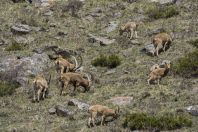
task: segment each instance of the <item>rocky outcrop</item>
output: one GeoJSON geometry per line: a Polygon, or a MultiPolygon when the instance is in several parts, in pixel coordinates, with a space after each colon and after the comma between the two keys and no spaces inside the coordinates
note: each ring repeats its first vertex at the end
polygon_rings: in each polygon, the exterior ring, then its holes
{"type": "Polygon", "coordinates": [[[89,33],[88,38],[89,36],[88,41],[92,43],[99,42],[101,46],[102,45],[104,46],[112,44],[115,42],[115,39],[109,39],[105,37],[98,37],[91,34],[90,35],[89,33]]]}
{"type": "Polygon", "coordinates": [[[68,101],[68,105],[75,106],[77,106],[80,110],[85,111],[87,111],[90,106],[91,105],[78,101],[80,100],[75,99],[71,99],[68,101]]]}

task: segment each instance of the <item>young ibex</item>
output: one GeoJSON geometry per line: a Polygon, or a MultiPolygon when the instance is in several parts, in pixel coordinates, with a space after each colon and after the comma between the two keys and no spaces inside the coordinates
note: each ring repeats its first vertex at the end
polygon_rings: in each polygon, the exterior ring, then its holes
{"type": "Polygon", "coordinates": [[[156,69],[160,68],[159,64],[155,64],[150,68],[150,72],[151,72],[156,69]]]}
{"type": "Polygon", "coordinates": [[[96,116],[102,116],[101,125],[102,126],[104,124],[106,116],[107,117],[112,116],[113,118],[117,118],[119,115],[119,108],[118,106],[116,110],[114,110],[102,105],[92,105],[94,106],[90,106],[88,110],[88,111],[90,115],[88,122],[88,126],[90,127],[91,125],[91,121],[93,125],[96,126],[95,121],[96,116]]]}
{"type": "Polygon", "coordinates": [[[139,25],[143,24],[143,22],[127,22],[125,25],[121,26],[119,31],[121,36],[124,32],[127,32],[127,38],[128,38],[130,34],[130,38],[131,40],[135,32],[135,38],[139,37],[137,35],[137,29],[139,25]]]}
{"type": "Polygon", "coordinates": [[[159,86],[159,82],[161,79],[163,77],[167,74],[170,68],[171,63],[170,65],[170,63],[166,63],[165,61],[164,66],[163,68],[159,67],[160,68],[155,69],[152,71],[151,72],[149,75],[149,79],[147,81],[150,86],[150,81],[153,81],[158,80],[158,84],[159,86]]]}
{"type": "Polygon", "coordinates": [[[38,75],[34,78],[33,83],[33,92],[34,90],[33,97],[33,101],[36,101],[36,93],[37,95],[37,100],[39,103],[40,99],[41,93],[44,93],[42,94],[43,100],[46,96],[46,93],[49,88],[50,81],[51,79],[51,74],[48,81],[42,76],[44,75],[38,75]]]}
{"type": "Polygon", "coordinates": [[[77,87],[81,86],[85,88],[85,93],[87,90],[88,92],[91,86],[91,80],[89,76],[87,74],[87,79],[83,78],[83,75],[82,75],[78,73],[75,73],[69,72],[67,73],[61,74],[59,80],[61,82],[61,86],[60,95],[62,95],[62,93],[63,89],[67,89],[67,87],[69,83],[73,84],[74,88],[73,92],[75,91],[77,87]]]}
{"type": "Polygon", "coordinates": [[[65,59],[60,55],[59,56],[56,60],[55,62],[57,71],[58,73],[60,70],[60,74],[62,74],[66,72],[67,73],[68,72],[75,71],[80,68],[82,64],[81,62],[81,65],[78,66],[78,63],[75,57],[73,56],[72,56],[74,59],[76,64],[73,64],[69,62],[69,61],[65,59]]]}
{"type": "Polygon", "coordinates": [[[158,57],[159,55],[159,50],[163,49],[164,53],[166,48],[166,47],[172,43],[172,39],[170,35],[166,33],[160,33],[158,34],[151,38],[153,39],[151,40],[155,48],[155,52],[158,57]]]}

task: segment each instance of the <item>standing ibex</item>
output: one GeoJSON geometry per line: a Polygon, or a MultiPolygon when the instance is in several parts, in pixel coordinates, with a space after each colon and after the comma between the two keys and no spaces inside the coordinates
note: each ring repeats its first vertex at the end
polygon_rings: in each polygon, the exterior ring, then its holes
{"type": "Polygon", "coordinates": [[[153,81],[158,80],[158,84],[159,86],[159,82],[161,79],[163,77],[167,74],[170,68],[170,63],[165,62],[164,65],[164,67],[163,68],[159,67],[160,68],[155,69],[152,71],[151,72],[149,75],[149,79],[147,81],[150,86],[150,81],[153,81]]]}
{"type": "Polygon", "coordinates": [[[143,24],[143,22],[127,22],[125,25],[121,26],[119,31],[121,36],[124,32],[127,32],[127,37],[128,39],[130,33],[130,38],[131,40],[135,32],[135,38],[139,37],[137,35],[137,29],[139,25],[143,24]]]}
{"type": "Polygon", "coordinates": [[[74,88],[73,92],[75,91],[77,87],[81,86],[85,88],[85,92],[89,90],[91,86],[91,80],[89,76],[87,74],[87,79],[83,78],[83,76],[81,74],[77,73],[68,72],[68,73],[61,74],[59,80],[61,82],[61,86],[60,95],[62,95],[62,93],[63,89],[67,89],[67,87],[69,83],[73,84],[74,88]]]}
{"type": "MultiPolygon", "coordinates": [[[[56,60],[55,62],[56,66],[57,72],[60,71],[60,74],[62,74],[66,72],[67,73],[68,72],[75,71],[81,67],[82,65],[82,61],[81,62],[81,63],[78,67],[78,63],[75,57],[73,56],[72,56],[74,59],[76,64],[73,64],[69,62],[69,61],[65,59],[60,55],[59,56],[56,60]]],[[[82,57],[81,59],[82,60],[82,57]]]]}
{"type": "Polygon", "coordinates": [[[151,40],[155,48],[155,52],[158,57],[159,55],[159,50],[163,49],[164,53],[166,48],[166,47],[172,43],[172,39],[171,36],[166,33],[160,33],[158,34],[151,38],[153,39],[151,40]]]}
{"type": "Polygon", "coordinates": [[[41,93],[44,93],[42,94],[43,100],[46,96],[46,93],[49,88],[50,81],[51,79],[51,74],[48,81],[42,76],[44,75],[38,75],[34,78],[33,83],[33,92],[34,90],[33,96],[33,100],[36,101],[36,93],[37,95],[37,100],[39,103],[40,99],[41,93]]]}
{"type": "Polygon", "coordinates": [[[150,68],[150,72],[151,72],[156,69],[160,68],[159,64],[155,64],[150,68]]]}
{"type": "Polygon", "coordinates": [[[88,110],[88,111],[90,115],[88,122],[88,126],[92,125],[91,124],[91,120],[94,126],[96,126],[95,121],[96,116],[102,116],[101,125],[101,127],[104,123],[106,117],[112,116],[113,118],[117,118],[119,115],[118,116],[119,112],[119,107],[115,110],[114,110],[102,105],[92,105],[94,106],[90,106],[88,110]]]}

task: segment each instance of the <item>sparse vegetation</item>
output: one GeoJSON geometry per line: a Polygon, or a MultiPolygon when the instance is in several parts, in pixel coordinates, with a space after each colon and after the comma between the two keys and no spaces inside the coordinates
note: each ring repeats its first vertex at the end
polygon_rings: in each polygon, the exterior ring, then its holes
{"type": "Polygon", "coordinates": [[[24,49],[24,45],[23,44],[13,43],[12,44],[7,47],[6,46],[6,51],[14,51],[23,50],[24,49]]]}
{"type": "Polygon", "coordinates": [[[14,82],[10,82],[0,81],[0,96],[10,95],[15,92],[15,89],[20,86],[18,84],[14,82]]]}
{"type": "Polygon", "coordinates": [[[106,56],[102,55],[100,57],[95,59],[95,60],[92,61],[92,65],[97,66],[105,67],[114,68],[121,64],[121,58],[120,60],[119,56],[115,55],[106,56]]]}
{"type": "Polygon", "coordinates": [[[147,7],[146,12],[150,18],[156,19],[163,18],[169,18],[179,14],[179,12],[176,6],[175,5],[165,6],[160,6],[155,4],[153,5],[148,6],[148,9],[147,7]]]}
{"type": "Polygon", "coordinates": [[[151,130],[155,129],[162,130],[172,130],[177,129],[183,127],[188,127],[192,126],[192,122],[190,118],[184,115],[179,115],[167,114],[154,116],[146,114],[147,113],[135,113],[131,114],[127,114],[125,117],[124,124],[122,124],[126,127],[128,127],[132,130],[151,130]]]}
{"type": "Polygon", "coordinates": [[[193,77],[191,76],[195,77],[198,76],[198,50],[195,50],[195,51],[186,55],[186,56],[179,59],[178,60],[174,65],[173,67],[176,72],[181,75],[187,77],[193,77]]]}
{"type": "Polygon", "coordinates": [[[189,43],[197,48],[198,48],[198,39],[193,39],[195,40],[190,40],[189,43]]]}
{"type": "Polygon", "coordinates": [[[61,11],[66,12],[71,11],[71,15],[74,17],[78,15],[77,14],[80,9],[83,5],[83,3],[81,1],[77,0],[69,0],[67,5],[63,7],[63,10],[61,11]]]}

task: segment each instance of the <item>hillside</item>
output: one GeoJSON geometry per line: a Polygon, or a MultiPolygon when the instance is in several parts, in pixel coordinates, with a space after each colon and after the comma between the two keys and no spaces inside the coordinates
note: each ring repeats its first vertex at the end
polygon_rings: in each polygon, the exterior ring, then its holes
{"type": "MultiPolygon", "coordinates": [[[[170,130],[170,131],[187,132],[196,132],[198,128],[198,117],[188,114],[184,109],[189,106],[198,105],[198,80],[197,76],[185,76],[178,73],[176,68],[177,60],[193,52],[197,53],[196,43],[194,47],[189,41],[193,41],[198,39],[198,4],[197,0],[182,0],[170,5],[157,4],[148,0],[85,0],[82,2],[73,3],[66,0],[56,1],[47,7],[34,3],[30,4],[26,2],[13,3],[11,0],[0,0],[0,7],[0,75],[1,81],[0,86],[0,131],[40,131],[89,132],[127,132],[132,130],[123,127],[125,115],[129,113],[146,113],[150,115],[161,115],[168,113],[182,115],[188,118],[192,121],[192,126],[170,130]],[[53,52],[49,50],[40,54],[33,52],[47,46],[57,46],[65,50],[75,51],[83,57],[83,72],[90,72],[94,75],[95,79],[89,92],[83,93],[81,89],[76,91],[74,95],[59,96],[60,87],[57,83],[57,75],[53,60],[49,59],[48,55],[53,55],[53,52]],[[128,105],[120,104],[121,115],[118,119],[107,123],[107,126],[100,126],[88,128],[87,123],[89,116],[87,112],[79,109],[75,106],[68,106],[67,101],[71,99],[76,99],[90,105],[99,104],[114,108],[117,106],[108,100],[114,97],[132,97],[128,105]],[[159,54],[159,57],[147,55],[141,51],[146,45],[151,43],[151,38],[155,33],[159,33],[162,29],[174,37],[173,41],[169,49],[159,54]],[[48,97],[38,103],[32,103],[32,82],[34,75],[42,73],[47,77],[52,76],[48,97]],[[163,60],[167,60],[171,61],[171,69],[167,76],[160,81],[160,85],[154,84],[148,86],[147,81],[150,67],[154,64],[160,64],[163,60]],[[138,27],[138,38],[130,40],[125,35],[119,36],[119,27],[129,21],[140,21],[144,23],[138,27]],[[116,55],[121,59],[121,64],[114,68],[95,66],[92,65],[93,60],[103,55],[105,56],[116,55]],[[61,117],[54,114],[49,114],[49,109],[60,105],[75,113],[72,118],[68,117],[61,117]],[[104,44],[95,41],[91,35],[104,38],[113,42],[112,43],[104,44]],[[20,24],[27,25],[22,34],[13,30],[13,26],[20,27],[20,24]],[[18,89],[13,82],[21,83],[18,89]],[[7,89],[11,90],[11,94],[6,94],[7,89]],[[167,7],[171,7],[166,11],[162,11],[167,7]],[[9,86],[4,86],[6,81],[9,86]],[[161,11],[166,13],[160,14],[161,11]],[[1,93],[5,92],[5,95],[1,93]]],[[[194,71],[197,73],[198,59],[191,61],[195,63],[194,71]]],[[[72,89],[71,84],[67,90],[72,89]]],[[[150,131],[152,130],[145,129],[142,131],[150,131]]]]}

